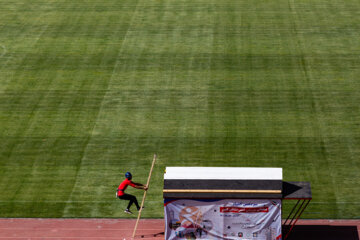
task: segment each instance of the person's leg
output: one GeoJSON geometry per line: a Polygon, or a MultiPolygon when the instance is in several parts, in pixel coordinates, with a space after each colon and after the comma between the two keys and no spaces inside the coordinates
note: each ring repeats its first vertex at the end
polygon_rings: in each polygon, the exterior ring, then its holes
{"type": "Polygon", "coordinates": [[[138,203],[137,198],[134,196],[129,194],[130,201],[128,207],[129,210],[130,208],[130,207],[134,202],[136,206],[139,211],[140,207],[138,203]]]}
{"type": "Polygon", "coordinates": [[[138,211],[140,208],[139,204],[138,203],[137,199],[134,195],[134,199],[133,200],[137,208],[138,211]]]}
{"type": "Polygon", "coordinates": [[[136,197],[132,195],[128,194],[125,194],[119,197],[120,199],[129,200],[129,202],[127,208],[129,211],[131,206],[134,202],[138,210],[140,208],[137,201],[136,197]]]}

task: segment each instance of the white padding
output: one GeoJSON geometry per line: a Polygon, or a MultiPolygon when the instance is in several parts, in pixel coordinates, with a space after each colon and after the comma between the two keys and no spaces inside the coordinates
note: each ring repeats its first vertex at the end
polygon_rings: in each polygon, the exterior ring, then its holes
{"type": "Polygon", "coordinates": [[[166,167],[166,171],[164,175],[164,179],[200,179],[233,180],[282,180],[282,168],[253,168],[231,167],[166,167]]]}

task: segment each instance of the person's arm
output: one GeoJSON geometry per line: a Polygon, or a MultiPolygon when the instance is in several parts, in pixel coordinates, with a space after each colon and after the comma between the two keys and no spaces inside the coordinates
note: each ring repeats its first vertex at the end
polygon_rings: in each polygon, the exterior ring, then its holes
{"type": "Polygon", "coordinates": [[[140,183],[137,183],[133,182],[134,186],[132,187],[139,189],[147,190],[149,188],[147,186],[140,183]]]}

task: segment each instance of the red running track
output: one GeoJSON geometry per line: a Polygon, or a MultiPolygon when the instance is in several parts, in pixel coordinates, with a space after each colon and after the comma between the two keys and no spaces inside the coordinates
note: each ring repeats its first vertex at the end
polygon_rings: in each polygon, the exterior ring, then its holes
{"type": "MultiPolygon", "coordinates": [[[[0,239],[23,240],[33,239],[52,240],[64,239],[68,240],[73,239],[89,239],[93,240],[98,239],[116,239],[120,240],[127,239],[131,239],[136,220],[124,219],[34,219],[0,219],[0,239]]],[[[164,240],[164,221],[161,219],[144,219],[139,221],[138,229],[135,238],[144,239],[164,240]]]]}
{"type": "MultiPolygon", "coordinates": [[[[14,219],[8,218],[6,219],[0,219],[0,240],[8,239],[10,240],[47,239],[51,240],[60,239],[70,240],[71,239],[88,239],[92,240],[97,239],[110,239],[130,240],[136,220],[120,219],[24,219],[14,219]]],[[[359,240],[360,220],[300,220],[288,240],[295,240],[300,239],[305,240],[334,240],[359,240]]],[[[164,240],[164,219],[142,219],[139,223],[136,239],[143,239],[164,240]]]]}

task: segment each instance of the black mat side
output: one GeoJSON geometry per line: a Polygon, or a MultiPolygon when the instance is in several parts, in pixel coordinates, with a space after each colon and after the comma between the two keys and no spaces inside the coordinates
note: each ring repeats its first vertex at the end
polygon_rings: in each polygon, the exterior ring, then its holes
{"type": "Polygon", "coordinates": [[[282,198],[285,199],[312,199],[311,187],[310,182],[283,182],[283,194],[282,198]]]}
{"type": "Polygon", "coordinates": [[[166,179],[164,182],[164,189],[216,189],[237,190],[282,190],[283,185],[281,180],[189,180],[166,179]]]}
{"type": "Polygon", "coordinates": [[[252,194],[232,193],[163,193],[163,197],[165,198],[186,199],[281,199],[282,195],[283,194],[252,194]]]}

